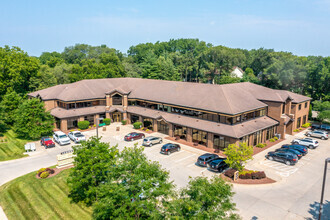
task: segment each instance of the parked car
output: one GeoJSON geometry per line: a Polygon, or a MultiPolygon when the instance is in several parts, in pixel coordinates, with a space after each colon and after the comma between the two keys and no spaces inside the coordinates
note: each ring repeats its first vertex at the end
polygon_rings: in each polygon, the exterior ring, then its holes
{"type": "Polygon", "coordinates": [[[298,161],[298,157],[294,154],[286,152],[277,152],[271,151],[273,152],[268,152],[268,154],[266,156],[267,159],[272,160],[273,160],[285,163],[287,165],[295,165],[298,161]]]}
{"type": "Polygon", "coordinates": [[[316,130],[321,128],[321,125],[319,124],[312,124],[311,126],[311,130],[316,130]]]}
{"type": "Polygon", "coordinates": [[[161,144],[162,142],[162,138],[158,137],[150,136],[145,138],[144,137],[143,144],[141,145],[146,146],[152,147],[150,146],[157,144],[161,144]]]}
{"type": "Polygon", "coordinates": [[[63,145],[65,145],[70,144],[70,140],[68,136],[64,133],[61,131],[56,131],[55,133],[54,131],[53,137],[55,142],[62,146],[63,145]]]}
{"type": "Polygon", "coordinates": [[[206,153],[198,157],[196,164],[203,167],[206,167],[209,162],[214,159],[219,158],[220,157],[216,154],[206,153]]]}
{"type": "Polygon", "coordinates": [[[326,131],[330,131],[330,125],[326,124],[322,124],[320,127],[320,129],[326,131]]]}
{"type": "Polygon", "coordinates": [[[302,153],[297,150],[288,148],[284,149],[286,148],[278,148],[280,149],[276,149],[275,152],[286,152],[291,153],[297,155],[298,159],[299,159],[303,156],[302,153]]]}
{"type": "Polygon", "coordinates": [[[297,144],[291,145],[285,144],[284,146],[283,144],[281,148],[284,149],[294,149],[300,152],[304,157],[308,152],[308,148],[304,146],[300,145],[295,145],[297,144]]]}
{"type": "Polygon", "coordinates": [[[124,137],[125,142],[126,141],[132,141],[143,138],[146,136],[142,133],[133,132],[128,134],[124,137]]]}
{"type": "Polygon", "coordinates": [[[291,142],[294,144],[296,144],[308,147],[308,148],[313,149],[317,148],[319,144],[318,141],[315,140],[310,138],[305,138],[303,139],[295,139],[291,142]]]}
{"type": "Polygon", "coordinates": [[[43,145],[46,149],[48,148],[55,147],[55,143],[53,141],[50,137],[42,137],[40,143],[42,147],[43,145]]]}
{"type": "Polygon", "coordinates": [[[227,169],[228,168],[230,167],[225,163],[225,159],[227,158],[217,158],[212,160],[207,164],[208,169],[209,169],[216,172],[220,172],[220,173],[227,169]]]}
{"type": "Polygon", "coordinates": [[[323,140],[329,139],[328,138],[328,133],[327,131],[315,130],[313,131],[307,131],[305,135],[309,137],[317,137],[322,139],[323,140]]]}
{"type": "Polygon", "coordinates": [[[160,153],[164,154],[169,155],[174,152],[180,151],[181,149],[180,145],[176,144],[169,143],[164,145],[163,145],[161,149],[160,153]]]}
{"type": "Polygon", "coordinates": [[[79,143],[81,141],[86,141],[86,139],[84,135],[79,131],[71,131],[73,132],[69,132],[68,135],[70,139],[76,143],[79,143]]]}

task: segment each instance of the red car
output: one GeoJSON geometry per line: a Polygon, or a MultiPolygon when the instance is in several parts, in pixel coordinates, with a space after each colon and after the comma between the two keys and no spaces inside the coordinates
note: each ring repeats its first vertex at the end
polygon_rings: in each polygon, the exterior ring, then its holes
{"type": "Polygon", "coordinates": [[[42,146],[43,146],[47,149],[48,148],[55,147],[55,143],[53,141],[50,137],[42,137],[40,142],[42,146]]]}
{"type": "Polygon", "coordinates": [[[128,134],[124,137],[125,142],[126,141],[132,141],[143,138],[146,136],[142,133],[133,132],[128,134]]]}

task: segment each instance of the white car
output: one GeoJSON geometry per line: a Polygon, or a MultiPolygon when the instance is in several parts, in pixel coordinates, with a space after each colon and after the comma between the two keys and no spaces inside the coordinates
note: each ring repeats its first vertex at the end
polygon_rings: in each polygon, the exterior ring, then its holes
{"type": "Polygon", "coordinates": [[[56,131],[55,133],[54,131],[53,137],[55,142],[62,146],[62,145],[66,145],[71,143],[70,140],[66,134],[61,131],[56,131]]]}
{"type": "Polygon", "coordinates": [[[79,143],[81,141],[86,141],[86,139],[84,135],[79,131],[72,131],[71,133],[70,131],[68,135],[70,139],[76,143],[79,143]]]}
{"type": "Polygon", "coordinates": [[[295,144],[302,145],[311,149],[314,149],[318,147],[319,145],[318,141],[315,140],[311,138],[305,138],[303,139],[294,139],[292,142],[292,144],[295,144]]]}

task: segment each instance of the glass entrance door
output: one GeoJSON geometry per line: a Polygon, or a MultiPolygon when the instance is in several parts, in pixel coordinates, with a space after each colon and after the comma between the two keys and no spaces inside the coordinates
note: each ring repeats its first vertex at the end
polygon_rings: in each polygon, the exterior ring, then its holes
{"type": "Polygon", "coordinates": [[[121,122],[122,120],[122,114],[119,112],[114,112],[112,115],[113,122],[121,122]]]}

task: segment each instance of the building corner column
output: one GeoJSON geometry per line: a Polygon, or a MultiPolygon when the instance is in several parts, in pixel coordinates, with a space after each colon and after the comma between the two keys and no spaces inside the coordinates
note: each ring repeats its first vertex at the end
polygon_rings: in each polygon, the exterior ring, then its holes
{"type": "Polygon", "coordinates": [[[64,132],[67,131],[67,119],[61,119],[60,130],[64,132]]]}

